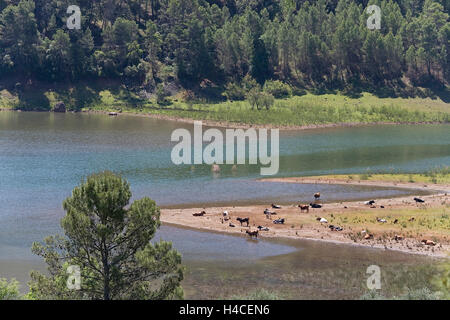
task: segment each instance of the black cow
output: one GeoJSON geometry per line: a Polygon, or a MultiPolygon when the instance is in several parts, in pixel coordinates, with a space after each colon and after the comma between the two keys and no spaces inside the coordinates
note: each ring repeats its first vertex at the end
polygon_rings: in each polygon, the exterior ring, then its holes
{"type": "Polygon", "coordinates": [[[247,218],[241,218],[239,217],[235,220],[239,221],[241,226],[242,226],[243,223],[246,223],[248,227],[249,225],[249,220],[248,216],[247,218]]]}

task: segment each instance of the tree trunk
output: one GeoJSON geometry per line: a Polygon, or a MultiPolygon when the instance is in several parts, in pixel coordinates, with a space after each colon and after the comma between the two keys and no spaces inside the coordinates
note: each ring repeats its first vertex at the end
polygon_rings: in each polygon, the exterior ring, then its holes
{"type": "Polygon", "coordinates": [[[103,249],[104,251],[102,255],[103,259],[102,258],[104,277],[104,285],[103,283],[104,288],[103,299],[106,300],[111,300],[110,293],[110,267],[108,261],[108,252],[105,244],[103,242],[103,249]]]}
{"type": "Polygon", "coordinates": [[[109,280],[106,276],[105,274],[104,283],[104,295],[103,293],[104,298],[102,299],[107,300],[111,300],[110,297],[110,291],[109,280]]]}

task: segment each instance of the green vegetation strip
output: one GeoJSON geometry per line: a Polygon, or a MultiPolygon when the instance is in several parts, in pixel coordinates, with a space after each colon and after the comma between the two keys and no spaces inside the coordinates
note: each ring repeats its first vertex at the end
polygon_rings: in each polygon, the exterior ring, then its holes
{"type": "Polygon", "coordinates": [[[315,178],[324,180],[323,179],[364,181],[384,182],[405,183],[418,183],[441,184],[450,184],[450,167],[444,166],[438,168],[432,169],[424,173],[404,173],[380,174],[364,173],[360,174],[340,175],[328,175],[312,177],[307,177],[313,179],[315,178]]]}
{"type": "Polygon", "coordinates": [[[366,92],[360,98],[352,98],[337,94],[314,95],[310,93],[285,99],[276,99],[273,106],[269,109],[258,110],[252,107],[248,101],[240,101],[216,103],[194,102],[186,102],[172,96],[165,105],[158,105],[154,99],[145,99],[123,89],[112,91],[107,90],[97,91],[87,88],[77,89],[61,92],[55,91],[46,91],[43,95],[35,94],[29,94],[29,98],[25,103],[13,94],[5,90],[0,93],[0,108],[7,109],[38,110],[51,110],[57,101],[63,101],[69,110],[80,111],[111,111],[144,114],[155,114],[178,118],[258,125],[272,125],[282,127],[287,127],[341,123],[423,123],[434,122],[445,123],[450,122],[450,113],[448,109],[448,104],[439,99],[407,98],[379,98],[366,92]]]}

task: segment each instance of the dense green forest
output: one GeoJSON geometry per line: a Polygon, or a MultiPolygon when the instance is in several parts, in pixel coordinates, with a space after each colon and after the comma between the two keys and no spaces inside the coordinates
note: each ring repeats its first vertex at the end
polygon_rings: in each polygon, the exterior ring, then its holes
{"type": "Polygon", "coordinates": [[[400,0],[396,1],[376,0],[319,0],[315,1],[293,0],[36,0],[0,0],[0,81],[14,80],[14,84],[23,86],[35,82],[58,83],[76,83],[82,81],[116,81],[131,89],[137,89],[162,96],[171,90],[185,89],[187,99],[197,95],[220,99],[243,100],[253,87],[266,85],[266,89],[277,98],[292,91],[304,89],[322,91],[331,89],[372,91],[376,88],[430,87],[446,88],[450,73],[450,43],[449,0],[400,0]],[[68,5],[78,5],[81,10],[81,30],[69,30],[66,25],[68,5]],[[369,30],[366,23],[369,16],[366,9],[371,3],[381,7],[381,30],[369,30]]]}

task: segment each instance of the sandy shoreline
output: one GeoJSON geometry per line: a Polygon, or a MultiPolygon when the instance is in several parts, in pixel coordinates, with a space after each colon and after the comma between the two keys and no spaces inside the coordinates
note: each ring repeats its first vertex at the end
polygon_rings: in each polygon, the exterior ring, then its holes
{"type": "MultiPolygon", "coordinates": [[[[438,193],[421,197],[426,203],[417,205],[412,196],[382,199],[376,199],[376,208],[371,208],[362,201],[352,201],[323,204],[323,208],[317,209],[310,208],[308,213],[300,211],[296,204],[282,204],[282,209],[271,209],[270,204],[241,206],[222,206],[203,208],[161,209],[161,221],[165,224],[202,230],[247,236],[246,230],[255,230],[259,226],[268,227],[270,231],[259,231],[259,238],[283,238],[321,241],[345,245],[361,246],[437,257],[447,257],[450,252],[450,232],[436,233],[432,230],[413,234],[412,227],[402,228],[398,225],[393,223],[393,218],[397,212],[406,209],[414,210],[440,208],[446,209],[450,203],[450,185],[427,186],[422,183],[398,183],[369,181],[360,183],[356,181],[351,182],[301,178],[276,178],[262,181],[271,181],[297,183],[320,183],[366,185],[374,186],[408,188],[437,192],[438,193]],[[375,225],[370,228],[373,239],[364,239],[361,233],[365,226],[347,225],[332,221],[342,215],[369,211],[381,217],[392,217],[384,224],[380,224],[380,229],[375,225]],[[421,243],[421,238],[438,240],[436,246],[428,246],[421,243]],[[241,227],[236,217],[250,217],[250,227],[245,224],[241,227]],[[278,213],[272,216],[272,220],[267,219],[263,212],[265,208],[278,213]],[[330,223],[344,227],[344,231],[332,231],[329,227],[330,223]],[[318,217],[333,218],[329,223],[321,223],[315,219],[318,217]],[[286,221],[284,225],[273,224],[273,220],[283,217],[286,221]],[[230,220],[223,222],[223,211],[228,211],[230,220]],[[206,214],[200,218],[192,215],[205,210],[206,214]],[[392,238],[394,234],[402,236],[403,240],[396,240],[392,238]],[[235,226],[230,226],[230,222],[235,226]]],[[[421,214],[417,213],[414,219],[421,220],[421,214]]]]}
{"type": "MultiPolygon", "coordinates": [[[[277,129],[285,131],[292,131],[339,128],[362,127],[368,126],[389,125],[409,125],[450,124],[446,122],[356,122],[334,123],[300,125],[291,125],[287,126],[266,124],[252,124],[232,122],[223,121],[205,120],[179,117],[160,114],[132,112],[128,112],[119,112],[118,116],[124,115],[128,116],[145,117],[154,119],[178,122],[186,124],[192,124],[196,121],[202,121],[203,125],[207,127],[229,128],[238,129],[246,129],[250,128],[261,129],[277,129]]],[[[95,110],[83,110],[79,112],[71,112],[74,113],[99,114],[108,115],[111,111],[95,110]]],[[[0,108],[0,111],[29,112],[53,112],[49,111],[36,110],[28,111],[0,108]]]]}

